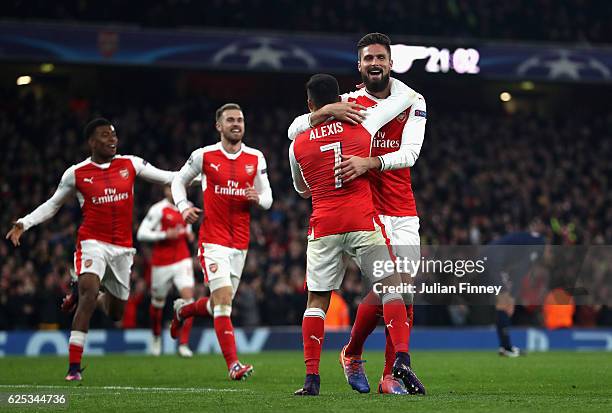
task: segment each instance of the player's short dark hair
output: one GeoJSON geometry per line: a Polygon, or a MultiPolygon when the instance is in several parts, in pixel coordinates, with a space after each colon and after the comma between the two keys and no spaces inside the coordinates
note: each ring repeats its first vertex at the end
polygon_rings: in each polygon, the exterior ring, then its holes
{"type": "Polygon", "coordinates": [[[84,130],[84,136],[86,140],[93,136],[97,127],[102,126],[112,126],[112,124],[108,119],[102,118],[95,118],[85,125],[84,130]]]}
{"type": "Polygon", "coordinates": [[[386,35],[381,33],[376,32],[367,34],[361,38],[357,44],[358,58],[361,58],[361,53],[363,48],[374,44],[379,44],[384,45],[390,57],[391,55],[391,42],[390,38],[386,35]]]}
{"type": "Polygon", "coordinates": [[[226,103],[217,109],[215,115],[215,120],[218,121],[226,110],[238,110],[242,111],[241,107],[238,104],[234,103],[226,103]]]}
{"type": "Polygon", "coordinates": [[[309,80],[306,85],[306,89],[308,94],[308,98],[313,101],[314,104],[318,109],[327,104],[338,102],[339,98],[339,87],[337,79],[333,76],[328,74],[314,74],[309,80]]]}

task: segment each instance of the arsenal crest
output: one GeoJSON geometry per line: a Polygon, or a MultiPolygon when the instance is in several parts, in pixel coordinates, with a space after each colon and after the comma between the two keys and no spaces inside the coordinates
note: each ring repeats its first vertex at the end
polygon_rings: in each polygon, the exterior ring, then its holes
{"type": "Polygon", "coordinates": [[[246,173],[250,176],[251,174],[252,176],[255,171],[255,166],[252,164],[247,164],[245,165],[245,169],[246,173]]]}
{"type": "Polygon", "coordinates": [[[209,270],[213,273],[215,273],[218,269],[218,265],[215,263],[211,263],[209,266],[209,270]]]}
{"type": "Polygon", "coordinates": [[[93,263],[93,260],[91,259],[87,259],[86,261],[85,259],[84,266],[87,268],[91,267],[93,263]]]}
{"type": "Polygon", "coordinates": [[[119,171],[120,176],[125,180],[129,178],[129,170],[125,168],[119,171]]]}
{"type": "Polygon", "coordinates": [[[408,116],[407,111],[402,111],[396,118],[396,120],[400,123],[404,123],[407,119],[408,116]]]}

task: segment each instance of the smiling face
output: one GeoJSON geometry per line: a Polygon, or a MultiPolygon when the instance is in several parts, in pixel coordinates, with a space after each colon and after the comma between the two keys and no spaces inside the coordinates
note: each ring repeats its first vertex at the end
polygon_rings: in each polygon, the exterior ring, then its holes
{"type": "Polygon", "coordinates": [[[118,140],[115,129],[112,125],[105,125],[97,127],[89,139],[89,144],[93,155],[99,159],[109,159],[116,155],[118,140]]]}
{"type": "Polygon", "coordinates": [[[363,47],[360,52],[360,58],[358,64],[358,69],[361,75],[363,83],[365,84],[368,91],[376,93],[385,90],[389,84],[390,72],[392,65],[389,52],[385,46],[381,44],[374,44],[363,47]]]}
{"type": "Polygon", "coordinates": [[[216,124],[216,129],[220,134],[222,140],[226,140],[232,144],[240,143],[244,135],[245,127],[244,117],[242,111],[237,109],[228,109],[223,111],[216,124]]]}

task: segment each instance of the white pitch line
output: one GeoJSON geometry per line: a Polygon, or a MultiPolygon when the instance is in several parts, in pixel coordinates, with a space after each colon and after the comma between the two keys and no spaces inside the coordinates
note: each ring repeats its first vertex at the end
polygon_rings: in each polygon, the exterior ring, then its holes
{"type": "Polygon", "coordinates": [[[232,389],[204,388],[166,387],[145,387],[123,386],[79,386],[77,385],[73,386],[67,385],[63,386],[59,385],[36,385],[20,384],[18,385],[0,385],[0,388],[15,388],[38,389],[81,389],[85,390],[89,389],[106,390],[112,391],[119,390],[142,392],[184,392],[188,393],[213,392],[248,392],[248,390],[232,389]]]}

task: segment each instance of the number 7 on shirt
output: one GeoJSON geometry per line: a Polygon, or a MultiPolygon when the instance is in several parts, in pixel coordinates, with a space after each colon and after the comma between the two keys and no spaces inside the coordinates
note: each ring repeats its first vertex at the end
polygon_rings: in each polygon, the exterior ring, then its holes
{"type": "MultiPolygon", "coordinates": [[[[328,144],[320,146],[320,152],[324,152],[333,150],[334,154],[334,175],[335,173],[335,169],[338,167],[342,160],[341,158],[342,152],[342,147],[341,142],[335,142],[328,144]]],[[[340,176],[335,176],[335,189],[341,188],[343,184],[342,180],[340,176]]]]}

